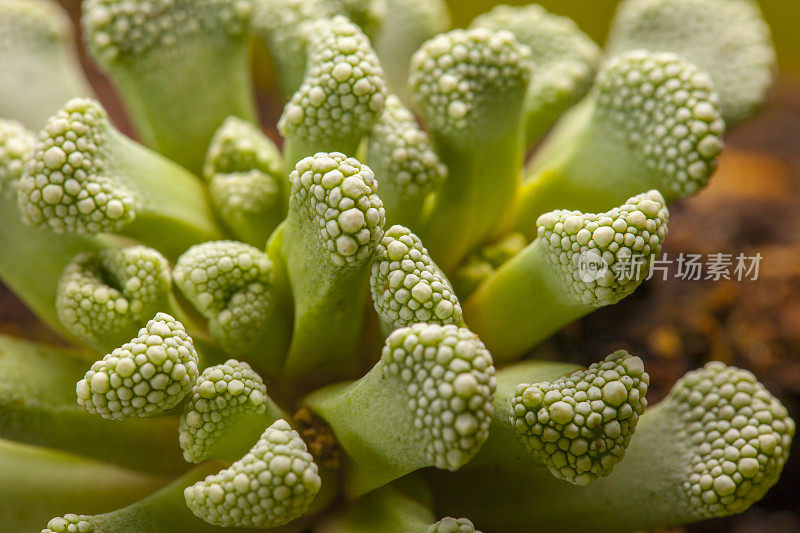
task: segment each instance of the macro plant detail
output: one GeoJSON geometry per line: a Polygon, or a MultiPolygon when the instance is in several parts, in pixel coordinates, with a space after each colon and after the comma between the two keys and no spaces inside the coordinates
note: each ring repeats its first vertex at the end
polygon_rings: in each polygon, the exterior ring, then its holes
{"type": "Polygon", "coordinates": [[[597,477],[610,474],[615,463],[621,460],[633,434],[639,417],[647,406],[646,395],[649,378],[640,359],[621,351],[608,357],[605,361],[591,365],[589,369],[571,374],[549,383],[533,384],[522,383],[517,387],[511,407],[511,422],[524,437],[531,452],[542,460],[556,477],[566,479],[577,485],[588,484],[597,477]]]}
{"type": "Polygon", "coordinates": [[[167,411],[177,405],[190,388],[198,373],[198,357],[191,340],[180,323],[164,313],[159,313],[139,331],[139,335],[96,362],[76,386],[77,400],[91,413],[95,413],[107,418],[145,417],[167,411]]]}
{"type": "Polygon", "coordinates": [[[626,531],[682,524],[742,512],[762,497],[781,475],[796,427],[787,410],[750,372],[715,362],[688,373],[655,406],[646,398],[652,379],[641,357],[620,349],[584,369],[568,361],[531,357],[535,349],[558,330],[601,307],[612,306],[638,289],[668,236],[671,204],[702,189],[715,172],[727,130],[754,113],[767,96],[775,60],[768,28],[752,0],[625,0],[620,7],[604,50],[569,20],[536,5],[495,7],[464,29],[453,29],[443,0],[83,0],[80,30],[90,57],[115,85],[137,135],[124,133],[111,102],[100,102],[80,68],[70,21],[53,0],[0,1],[0,171],[0,280],[62,340],[58,346],[0,335],[0,530],[51,533],[166,533],[265,530],[325,533],[445,533],[543,531],[556,522],[563,531],[626,531]],[[258,122],[253,62],[267,58],[283,108],[272,124],[258,122]]]}

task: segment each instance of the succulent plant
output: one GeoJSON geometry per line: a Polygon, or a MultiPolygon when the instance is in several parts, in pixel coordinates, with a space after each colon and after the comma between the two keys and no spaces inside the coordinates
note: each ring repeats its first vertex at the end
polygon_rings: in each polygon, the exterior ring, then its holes
{"type": "Polygon", "coordinates": [[[111,77],[139,134],[134,139],[121,132],[80,71],[68,19],[50,0],[0,0],[0,214],[0,278],[46,325],[64,337],[60,347],[0,335],[0,530],[52,533],[166,533],[261,530],[331,533],[449,533],[483,531],[622,531],[679,524],[741,512],[762,497],[780,476],[796,428],[787,411],[751,373],[716,362],[688,373],[659,404],[648,408],[649,377],[642,359],[621,349],[588,367],[529,357],[536,346],[568,323],[628,296],[644,281],[667,236],[670,203],[702,189],[716,169],[727,121],[742,121],[765,99],[774,55],[761,14],[750,0],[627,0],[614,21],[611,45],[603,51],[571,21],[536,6],[499,7],[452,31],[446,6],[440,0],[83,0],[81,27],[90,56],[111,77]],[[277,144],[261,130],[251,89],[252,46],[264,46],[272,58],[285,108],[272,128],[283,138],[277,144]],[[729,46],[744,32],[751,49],[729,46]],[[526,162],[526,152],[544,137],[541,148],[526,162]]]}

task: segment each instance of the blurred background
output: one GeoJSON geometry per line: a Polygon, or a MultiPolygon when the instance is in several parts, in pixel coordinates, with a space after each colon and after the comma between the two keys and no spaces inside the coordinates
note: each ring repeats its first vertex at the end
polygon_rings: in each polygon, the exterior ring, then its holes
{"type": "MultiPolygon", "coordinates": [[[[772,29],[782,65],[800,75],[800,2],[796,0],[758,0],[763,12],[772,29]]],[[[595,39],[599,44],[603,44],[611,17],[619,0],[538,0],[534,2],[543,6],[552,12],[567,16],[576,21],[582,29],[595,39]]],[[[500,2],[489,0],[448,0],[455,24],[460,27],[466,25],[477,15],[498,4],[523,5],[533,2],[522,0],[505,0],[500,2]]]]}
{"type": "MultiPolygon", "coordinates": [[[[644,284],[635,294],[616,305],[599,311],[563,330],[544,346],[538,355],[546,357],[555,353],[587,365],[622,347],[643,357],[651,377],[650,402],[658,401],[684,372],[714,359],[751,370],[785,404],[795,420],[800,420],[800,0],[760,0],[760,4],[771,26],[778,51],[781,72],[768,105],[755,117],[728,134],[720,166],[709,187],[695,197],[671,207],[670,233],[664,250],[665,258],[674,259],[681,253],[707,255],[717,253],[762,257],[757,281],[695,281],[679,279],[673,263],[665,279],[660,275],[644,284]]],[[[800,438],[796,438],[792,453],[781,480],[763,500],[741,515],[665,531],[680,532],[790,533],[800,531],[800,438]]],[[[571,17],[601,45],[618,0],[539,0],[550,11],[571,17]]],[[[0,332],[44,340],[55,340],[10,293],[0,286],[0,332]]],[[[500,3],[523,5],[525,0],[449,0],[455,26],[465,26],[477,15],[500,3]]],[[[270,86],[270,73],[259,73],[259,92],[265,128],[272,136],[281,106],[270,86]]],[[[98,93],[122,129],[128,129],[124,114],[109,84],[84,56],[85,65],[98,93]]],[[[60,0],[77,17],[80,0],[60,0]]]]}

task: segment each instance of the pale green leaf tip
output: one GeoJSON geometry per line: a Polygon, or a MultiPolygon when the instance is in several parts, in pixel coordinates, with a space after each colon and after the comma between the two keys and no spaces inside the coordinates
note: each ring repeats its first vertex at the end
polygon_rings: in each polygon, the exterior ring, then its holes
{"type": "Polygon", "coordinates": [[[378,241],[382,238],[386,212],[377,193],[377,182],[371,169],[357,160],[336,152],[317,154],[299,161],[290,176],[292,187],[290,203],[290,211],[301,217],[308,217],[313,221],[312,225],[318,233],[319,244],[331,264],[337,268],[361,265],[371,256],[378,241]]]}
{"type": "Polygon", "coordinates": [[[84,406],[89,412],[110,419],[153,416],[163,413],[176,406],[190,390],[198,374],[198,357],[191,339],[180,322],[165,313],[159,313],[140,330],[138,336],[95,363],[85,376],[76,386],[78,404],[84,406]]]}
{"type": "Polygon", "coordinates": [[[381,361],[383,375],[387,378],[399,379],[405,386],[408,404],[413,413],[414,427],[420,433],[426,459],[439,469],[455,470],[461,467],[476,453],[487,437],[493,411],[492,402],[496,388],[495,370],[491,356],[477,336],[468,330],[454,325],[415,324],[408,327],[397,329],[389,335],[383,349],[381,361]]]}
{"type": "Polygon", "coordinates": [[[520,44],[530,47],[533,73],[527,97],[528,111],[546,111],[546,107],[555,107],[557,112],[584,95],[590,86],[600,61],[601,50],[571,19],[549,12],[537,3],[523,6],[500,5],[474,19],[471,26],[496,30],[507,30],[512,32],[520,44]]]}
{"type": "Polygon", "coordinates": [[[735,122],[747,118],[766,100],[775,75],[776,57],[769,28],[756,1],[750,0],[628,0],[619,4],[609,36],[608,47],[610,55],[618,54],[625,50],[644,48],[674,52],[690,61],[709,73],[720,96],[722,112],[726,121],[735,122]]]}
{"type": "Polygon", "coordinates": [[[248,28],[253,9],[251,0],[173,0],[166,2],[158,0],[86,0],[83,4],[82,23],[88,46],[94,57],[106,65],[124,58],[142,56],[152,53],[160,53],[162,49],[177,46],[182,42],[194,38],[203,38],[211,34],[226,35],[232,38],[244,38],[248,28]]]}
{"type": "Polygon", "coordinates": [[[37,39],[44,42],[50,42],[60,40],[65,41],[72,38],[72,24],[64,10],[56,2],[23,0],[3,0],[0,5],[0,49],[10,46],[17,45],[37,39]]]}
{"type": "Polygon", "coordinates": [[[476,530],[473,523],[469,520],[465,518],[458,518],[447,517],[428,527],[427,533],[481,533],[480,531],[476,530]]]}
{"type": "Polygon", "coordinates": [[[18,185],[18,203],[23,220],[30,226],[43,226],[59,233],[72,233],[93,234],[119,231],[133,221],[136,215],[134,197],[112,174],[107,143],[109,136],[115,134],[104,109],[94,99],[75,98],[71,100],[49,120],[39,134],[32,156],[18,185]]]}
{"type": "Polygon", "coordinates": [[[393,329],[416,323],[460,324],[462,320],[462,309],[450,283],[433,261],[419,238],[407,228],[397,225],[388,229],[377,247],[370,280],[371,290],[376,311],[384,322],[391,325],[393,329]]]}
{"type": "Polygon", "coordinates": [[[562,278],[566,287],[580,303],[599,307],[615,303],[632,292],[646,276],[651,260],[659,255],[662,244],[666,238],[669,213],[662,195],[656,189],[631,198],[621,206],[600,214],[585,214],[578,211],[559,210],[540,216],[537,222],[539,240],[544,243],[549,261],[562,278]]]}
{"type": "Polygon", "coordinates": [[[283,170],[281,155],[274,143],[264,134],[258,126],[234,116],[227,118],[215,133],[209,146],[204,167],[204,176],[208,181],[216,174],[225,174],[257,170],[269,176],[277,177],[282,174],[283,170]]]}
{"type": "Polygon", "coordinates": [[[109,248],[97,253],[91,252],[79,254],[66,266],[59,280],[56,301],[56,309],[60,321],[68,332],[90,345],[101,346],[113,339],[117,339],[121,332],[135,332],[141,324],[168,304],[172,285],[170,266],[166,258],[155,250],[144,246],[137,245],[120,248],[109,248]]]}
{"type": "Polygon", "coordinates": [[[222,364],[206,368],[193,385],[180,420],[179,441],[185,459],[190,462],[199,463],[211,457],[215,443],[226,430],[226,421],[242,413],[250,413],[257,414],[266,412],[267,393],[266,386],[260,376],[245,362],[231,359],[222,364]]]}
{"type": "Polygon", "coordinates": [[[409,83],[415,101],[429,128],[449,138],[456,139],[463,136],[486,135],[487,124],[510,117],[494,117],[508,101],[521,102],[530,80],[531,72],[528,48],[519,44],[512,33],[507,31],[493,31],[483,28],[474,28],[467,30],[454,30],[434,37],[425,43],[412,57],[409,83]]]}
{"type": "Polygon", "coordinates": [[[750,372],[716,362],[712,362],[697,370],[687,373],[673,388],[665,402],[669,409],[677,413],[681,422],[679,437],[691,462],[682,487],[689,502],[698,517],[722,516],[741,512],[760,499],[777,480],[789,455],[795,426],[786,409],[750,372]]]}
{"type": "Polygon", "coordinates": [[[17,182],[21,177],[24,170],[25,163],[32,151],[35,143],[35,135],[27,129],[20,122],[0,119],[0,198],[16,199],[17,182]]]}
{"type": "Polygon", "coordinates": [[[209,523],[225,527],[240,527],[267,528],[280,526],[300,517],[305,513],[321,486],[318,468],[301,437],[285,420],[278,420],[267,429],[253,448],[241,459],[219,473],[211,475],[187,488],[184,493],[187,505],[195,515],[209,523]]]}
{"type": "Polygon", "coordinates": [[[88,520],[91,516],[70,514],[51,519],[41,533],[100,533],[88,520]]]}
{"type": "Polygon", "coordinates": [[[694,193],[705,185],[717,167],[717,157],[722,151],[725,126],[720,109],[717,91],[708,74],[682,58],[672,53],[635,50],[612,57],[598,75],[595,85],[596,112],[598,116],[610,121],[614,130],[623,136],[628,146],[634,147],[650,171],[659,176],[659,188],[675,196],[687,196],[694,193]]]}
{"type": "Polygon", "coordinates": [[[273,279],[273,265],[266,253],[252,246],[234,241],[211,241],[191,247],[179,258],[173,271],[174,282],[184,295],[209,322],[209,330],[225,349],[234,352],[248,353],[257,348],[258,344],[275,308],[275,298],[272,287],[273,279]]]}
{"type": "Polygon", "coordinates": [[[278,124],[278,129],[285,138],[298,139],[305,143],[332,142],[344,137],[356,141],[366,135],[378,119],[385,104],[387,89],[380,63],[368,40],[359,27],[341,15],[328,19],[323,19],[313,22],[308,30],[309,40],[307,67],[304,81],[286,105],[278,124]]]}
{"type": "Polygon", "coordinates": [[[369,134],[368,155],[370,164],[381,168],[384,175],[379,176],[379,180],[391,180],[396,183],[400,197],[417,198],[433,190],[444,181],[447,175],[447,169],[433,149],[427,133],[420,129],[412,113],[405,108],[397,96],[389,94],[381,117],[369,134]]]}
{"type": "Polygon", "coordinates": [[[640,358],[620,350],[588,368],[550,382],[531,384],[524,383],[517,386],[510,406],[509,419],[532,455],[543,462],[557,478],[579,485],[587,485],[599,477],[610,475],[614,467],[623,457],[647,404],[645,397],[649,383],[649,377],[640,358]]]}

